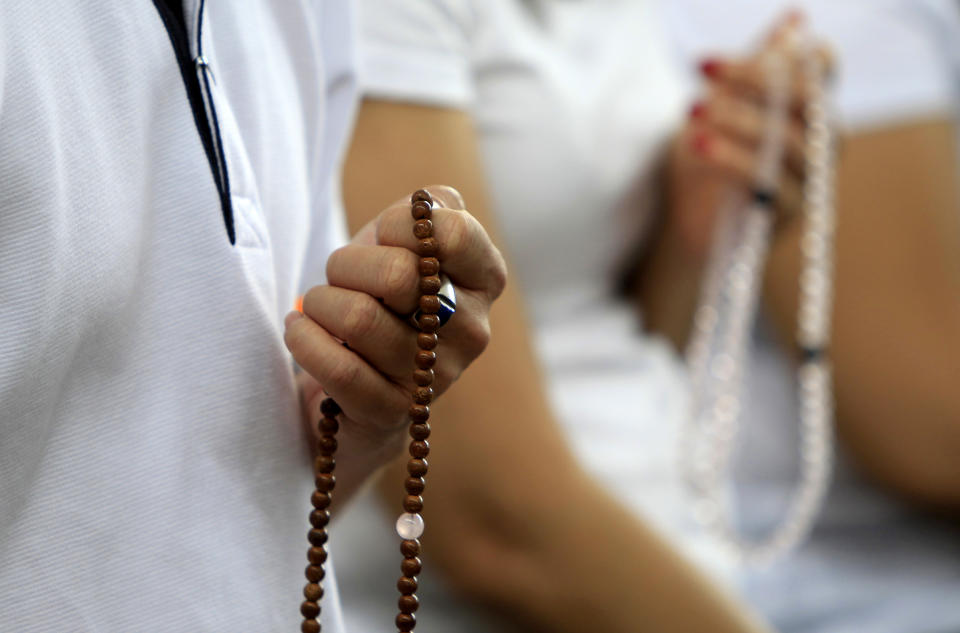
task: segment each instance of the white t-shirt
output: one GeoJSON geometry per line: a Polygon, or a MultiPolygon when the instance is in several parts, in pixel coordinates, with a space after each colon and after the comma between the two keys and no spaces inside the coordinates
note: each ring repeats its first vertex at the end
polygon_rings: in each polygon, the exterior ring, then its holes
{"type": "MultiPolygon", "coordinates": [[[[0,4],[0,631],[21,633],[135,631],[276,633],[299,630],[312,478],[289,356],[284,348],[280,320],[301,288],[320,282],[325,256],[345,239],[331,183],[355,104],[351,17],[346,0],[310,0],[234,2],[184,2],[191,59],[203,54],[211,87],[206,109],[215,109],[229,179],[236,244],[231,244],[218,191],[165,24],[153,2],[95,3],[6,0],[0,4]]],[[[335,585],[328,576],[324,631],[342,631],[335,585]]]]}
{"type": "MultiPolygon", "coordinates": [[[[467,109],[476,121],[489,187],[513,267],[529,303],[533,331],[557,416],[584,466],[630,507],[708,568],[741,585],[748,598],[779,625],[791,631],[913,632],[924,621],[935,631],[960,629],[960,611],[943,606],[943,596],[960,591],[957,547],[939,527],[895,506],[844,472],[814,543],[766,575],[738,574],[690,521],[677,474],[676,433],[683,415],[685,394],[678,360],[658,341],[640,337],[632,310],[610,298],[611,275],[627,243],[641,236],[650,178],[663,139],[679,125],[696,86],[695,59],[706,50],[743,50],[753,43],[784,3],[627,0],[554,1],[546,0],[365,0],[361,1],[362,87],[367,96],[467,109]]],[[[847,126],[860,127],[949,112],[953,102],[948,60],[932,34],[949,22],[925,17],[950,7],[946,2],[866,2],[812,1],[815,26],[838,44],[841,68],[838,84],[840,111],[847,126]]],[[[770,341],[762,341],[754,359],[753,408],[745,424],[751,429],[751,471],[745,474],[744,500],[754,508],[746,529],[760,529],[775,513],[795,477],[790,469],[792,386],[789,368],[770,341]]],[[[391,618],[392,577],[390,521],[369,501],[358,504],[334,531],[333,550],[351,558],[351,568],[340,572],[348,622],[363,631],[391,618]]],[[[424,607],[417,628],[422,633],[503,631],[503,625],[457,601],[436,572],[420,577],[424,607]]]]}
{"type": "MultiPolygon", "coordinates": [[[[634,0],[606,0],[602,2],[518,2],[511,0],[364,0],[358,4],[361,33],[361,86],[369,96],[468,109],[475,119],[490,191],[511,262],[513,278],[524,290],[536,345],[556,413],[579,460],[626,504],[668,533],[684,530],[683,500],[673,465],[683,398],[681,367],[665,342],[641,336],[633,306],[612,299],[615,273],[632,244],[643,232],[653,173],[666,140],[684,116],[684,88],[660,28],[656,5],[634,0]]],[[[339,521],[330,540],[334,553],[351,560],[351,569],[338,570],[349,627],[365,631],[392,619],[395,567],[390,522],[372,503],[360,503],[339,521]]],[[[416,629],[423,632],[501,630],[499,623],[485,623],[458,607],[429,566],[421,578],[422,608],[416,629]]],[[[696,546],[699,537],[691,531],[683,542],[696,546]]]]}

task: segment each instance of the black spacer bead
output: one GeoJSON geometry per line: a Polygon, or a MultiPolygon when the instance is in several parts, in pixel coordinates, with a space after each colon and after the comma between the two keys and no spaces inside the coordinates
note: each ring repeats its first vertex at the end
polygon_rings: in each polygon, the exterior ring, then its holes
{"type": "Polygon", "coordinates": [[[771,190],[760,188],[755,188],[750,192],[754,203],[769,209],[773,208],[775,204],[776,198],[775,192],[771,190]]]}
{"type": "Polygon", "coordinates": [[[820,361],[826,355],[827,351],[824,347],[814,347],[800,346],[799,349],[800,356],[803,363],[820,361]]]}

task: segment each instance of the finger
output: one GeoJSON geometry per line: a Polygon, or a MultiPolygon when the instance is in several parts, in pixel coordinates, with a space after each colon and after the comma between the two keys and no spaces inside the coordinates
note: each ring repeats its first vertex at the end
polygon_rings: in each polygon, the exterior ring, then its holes
{"type": "MultiPolygon", "coordinates": [[[[713,134],[702,129],[691,134],[689,141],[700,161],[705,165],[718,170],[746,193],[754,186],[756,170],[756,152],[726,136],[713,134]]],[[[789,217],[795,216],[800,207],[801,197],[799,179],[791,173],[783,173],[778,183],[776,194],[776,202],[779,215],[789,217]]]]}
{"type": "MultiPolygon", "coordinates": [[[[737,143],[749,147],[753,152],[758,152],[766,133],[768,123],[766,110],[750,100],[739,98],[735,95],[716,87],[706,99],[693,106],[690,117],[717,135],[731,136],[737,143]]],[[[805,163],[805,131],[802,125],[793,119],[787,119],[784,124],[783,135],[783,153],[785,166],[796,174],[803,175],[805,163]]]]}
{"type": "Polygon", "coordinates": [[[387,379],[368,364],[355,352],[341,345],[337,339],[309,317],[293,313],[289,317],[283,340],[297,363],[320,383],[328,394],[335,399],[349,418],[387,427],[403,423],[408,397],[402,388],[387,379]]]}
{"type": "MultiPolygon", "coordinates": [[[[766,104],[770,102],[769,75],[768,61],[756,56],[743,60],[722,60],[718,58],[708,59],[701,63],[701,72],[715,85],[723,86],[728,91],[739,94],[759,104],[766,104]]],[[[787,62],[779,72],[789,72],[789,90],[788,101],[791,114],[800,120],[804,118],[806,104],[810,97],[810,88],[807,64],[809,60],[805,55],[795,54],[786,57],[787,62]]],[[[819,46],[814,49],[824,76],[830,76],[834,64],[833,54],[827,46],[819,46]]]]}
{"type": "Polygon", "coordinates": [[[420,279],[418,272],[419,257],[407,248],[384,246],[371,246],[350,244],[335,251],[327,261],[326,274],[330,285],[366,293],[373,297],[381,299],[387,307],[399,314],[410,314],[418,308],[419,287],[420,279]]]}
{"type": "Polygon", "coordinates": [[[364,292],[329,286],[318,286],[311,289],[304,297],[304,313],[336,338],[346,342],[350,349],[361,356],[369,365],[395,382],[409,386],[411,379],[411,364],[417,349],[416,342],[416,331],[370,295],[364,292]]]}
{"type": "MultiPolygon", "coordinates": [[[[484,291],[492,300],[501,293],[506,282],[506,267],[502,256],[478,221],[466,211],[439,207],[432,212],[433,233],[437,248],[436,256],[441,265],[441,270],[451,278],[457,286],[484,291]]],[[[402,247],[417,252],[421,241],[413,235],[410,208],[409,204],[392,206],[382,213],[378,222],[377,239],[379,244],[402,247]]]]}
{"type": "MultiPolygon", "coordinates": [[[[466,205],[459,191],[452,187],[445,185],[431,185],[423,188],[430,194],[437,206],[459,210],[466,210],[466,205]]],[[[409,204],[410,200],[406,199],[401,202],[409,204]]]]}

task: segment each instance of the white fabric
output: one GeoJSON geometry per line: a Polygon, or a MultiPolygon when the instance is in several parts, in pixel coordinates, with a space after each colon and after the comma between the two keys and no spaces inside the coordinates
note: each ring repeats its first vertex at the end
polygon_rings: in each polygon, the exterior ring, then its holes
{"type": "MultiPolygon", "coordinates": [[[[344,0],[206,2],[204,52],[216,78],[216,106],[230,170],[238,240],[229,244],[218,196],[167,32],[152,2],[80,3],[4,0],[0,12],[0,630],[20,633],[158,631],[190,633],[232,631],[275,632],[299,630],[311,475],[289,356],[283,346],[280,320],[304,285],[320,282],[321,262],[344,238],[330,184],[355,103],[350,9],[344,0]]],[[[335,584],[329,579],[325,631],[342,631],[335,584]]],[[[186,2],[186,17],[194,28],[198,0],[186,2]]]]}
{"type": "Polygon", "coordinates": [[[954,116],[957,98],[956,66],[960,49],[956,38],[960,23],[960,14],[953,0],[842,0],[806,0],[802,2],[741,0],[718,2],[710,0],[678,0],[666,4],[668,25],[679,56],[692,66],[695,61],[711,53],[747,54],[762,38],[775,20],[791,7],[802,8],[808,17],[812,31],[831,44],[837,59],[834,99],[841,124],[850,131],[935,116],[954,116]]]}
{"type": "MultiPolygon", "coordinates": [[[[654,170],[668,135],[685,113],[683,85],[670,59],[654,4],[635,0],[523,3],[507,0],[432,0],[417,2],[365,0],[358,3],[361,28],[361,87],[371,96],[468,109],[476,120],[489,187],[511,258],[513,279],[522,285],[554,408],[583,464],[626,503],[668,533],[685,530],[679,482],[673,467],[683,396],[680,364],[664,342],[643,337],[632,307],[611,300],[614,274],[628,247],[642,236],[654,170]],[[584,332],[591,332],[589,347],[583,347],[584,332]]],[[[331,539],[333,551],[353,564],[338,571],[350,629],[373,630],[393,618],[396,537],[391,534],[393,517],[382,517],[367,499],[342,518],[331,539]]],[[[418,632],[500,630],[500,624],[481,624],[483,616],[467,618],[446,595],[436,572],[421,577],[421,595],[425,608],[417,626],[418,632]]],[[[694,533],[688,531],[690,548],[701,545],[694,533]]]]}
{"type": "MultiPolygon", "coordinates": [[[[813,545],[767,575],[734,574],[713,545],[690,527],[676,477],[675,436],[683,410],[684,388],[676,360],[660,342],[639,337],[631,312],[605,294],[623,245],[641,234],[646,203],[642,195],[663,138],[679,124],[695,86],[693,64],[705,50],[745,50],[784,4],[755,2],[601,0],[560,2],[532,0],[364,0],[359,3],[362,32],[361,86],[369,96],[467,109],[477,122],[486,171],[513,266],[528,299],[536,340],[557,414],[585,465],[627,505],[665,531],[708,568],[741,584],[749,599],[789,631],[914,632],[921,621],[931,625],[923,631],[956,631],[960,616],[944,597],[960,590],[958,557],[945,529],[907,513],[845,473],[813,545]],[[581,345],[585,331],[591,335],[589,348],[581,345]]],[[[931,114],[949,115],[954,104],[946,53],[940,47],[952,29],[948,2],[809,1],[815,25],[839,46],[839,109],[845,123],[855,128],[907,120],[931,114]]],[[[753,507],[746,528],[755,532],[773,517],[792,481],[792,384],[788,366],[768,338],[761,337],[753,378],[745,499],[753,507]]],[[[367,498],[337,525],[332,547],[353,564],[340,575],[349,624],[369,631],[392,619],[395,544],[391,524],[367,498]]],[[[420,577],[424,609],[416,629],[422,633],[503,631],[503,625],[457,601],[435,571],[420,577]]]]}

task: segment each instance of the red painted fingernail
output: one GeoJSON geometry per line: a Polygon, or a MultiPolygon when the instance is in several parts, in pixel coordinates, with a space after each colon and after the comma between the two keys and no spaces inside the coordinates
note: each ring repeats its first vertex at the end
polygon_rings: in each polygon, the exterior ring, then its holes
{"type": "Polygon", "coordinates": [[[709,58],[702,61],[699,66],[701,74],[708,78],[715,78],[719,76],[722,68],[722,63],[718,60],[713,58],[709,58]]]}
{"type": "Polygon", "coordinates": [[[701,119],[705,117],[706,113],[706,105],[701,101],[697,101],[699,102],[694,103],[689,112],[689,116],[694,119],[701,119]]]}
{"type": "Polygon", "coordinates": [[[712,142],[710,135],[704,132],[698,132],[693,136],[692,143],[694,150],[699,154],[703,156],[707,156],[709,152],[712,142]]]}

